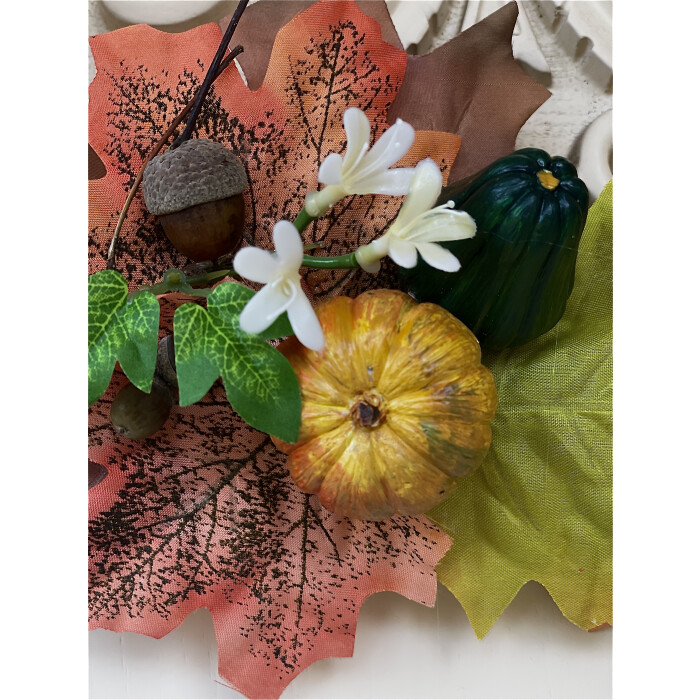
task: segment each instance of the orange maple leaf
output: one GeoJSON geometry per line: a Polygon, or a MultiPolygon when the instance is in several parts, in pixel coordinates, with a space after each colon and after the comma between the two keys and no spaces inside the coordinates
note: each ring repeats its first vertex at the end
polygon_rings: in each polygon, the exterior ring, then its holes
{"type": "MultiPolygon", "coordinates": [[[[285,459],[266,436],[244,424],[232,410],[219,383],[199,404],[179,409],[156,436],[135,444],[116,435],[109,421],[109,403],[125,379],[117,373],[105,397],[90,409],[90,460],[109,469],[109,475],[90,491],[90,626],[163,637],[196,608],[207,607],[212,613],[220,654],[219,674],[249,697],[276,697],[301,670],[320,657],[351,655],[358,612],[366,595],[388,589],[432,606],[436,591],[435,567],[452,540],[423,517],[398,517],[379,523],[338,519],[292,485],[285,459]]],[[[387,114],[403,78],[407,54],[382,41],[378,26],[352,3],[321,2],[295,18],[277,36],[265,84],[252,93],[234,69],[228,69],[207,98],[196,134],[225,143],[240,155],[248,174],[246,242],[267,247],[274,222],[297,215],[307,190],[315,189],[318,166],[326,154],[346,147],[341,115],[348,106],[361,106],[374,124],[375,139],[388,127],[387,114]]],[[[206,25],[182,34],[166,34],[141,25],[91,39],[97,70],[90,92],[90,144],[106,167],[106,176],[89,182],[90,220],[89,259],[91,273],[104,268],[107,250],[120,209],[145,157],[163,130],[197,90],[222,35],[216,25],[206,25]]],[[[173,250],[139,195],[133,203],[120,240],[118,264],[132,287],[157,281],[168,267],[182,267],[187,261],[173,250]]],[[[332,214],[306,231],[307,241],[325,241],[327,254],[348,252],[373,239],[397,213],[400,198],[358,197],[342,202],[332,214]]],[[[357,270],[308,272],[307,282],[318,298],[387,283],[357,270]]],[[[412,165],[428,155],[441,165],[445,178],[460,145],[457,135],[418,131],[414,146],[401,165],[412,165]]],[[[166,326],[179,299],[162,300],[162,321],[166,326]]]]}

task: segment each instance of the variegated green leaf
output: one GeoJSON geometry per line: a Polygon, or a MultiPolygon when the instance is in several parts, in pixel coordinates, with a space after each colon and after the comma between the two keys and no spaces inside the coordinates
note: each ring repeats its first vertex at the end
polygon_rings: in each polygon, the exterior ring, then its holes
{"type": "Polygon", "coordinates": [[[149,292],[142,292],[132,299],[128,299],[128,288],[126,280],[114,270],[104,270],[89,276],[88,284],[89,404],[100,398],[109,385],[116,361],[118,361],[129,380],[144,392],[150,392],[156,361],[160,307],[157,298],[149,292]]]}
{"type": "MultiPolygon", "coordinates": [[[[243,419],[252,426],[288,442],[295,442],[298,435],[301,413],[301,397],[297,378],[287,359],[260,336],[246,333],[240,329],[238,320],[240,313],[253,295],[252,290],[235,283],[225,282],[216,287],[207,300],[207,310],[195,304],[184,304],[177,309],[173,322],[180,404],[184,406],[197,402],[206,394],[215,380],[221,376],[230,403],[243,419]]],[[[285,332],[284,321],[276,325],[275,334],[285,332]]]]}

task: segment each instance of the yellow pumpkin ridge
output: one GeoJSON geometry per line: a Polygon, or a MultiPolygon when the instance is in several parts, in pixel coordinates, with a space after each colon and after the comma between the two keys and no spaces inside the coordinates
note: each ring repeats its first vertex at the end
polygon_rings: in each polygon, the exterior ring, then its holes
{"type": "Polygon", "coordinates": [[[382,377],[390,350],[398,330],[400,320],[406,312],[416,304],[409,296],[397,291],[386,294],[387,290],[372,290],[361,295],[354,300],[353,311],[354,329],[352,354],[346,359],[352,364],[353,385],[357,393],[375,388],[382,377]],[[376,322],[377,318],[383,318],[381,325],[376,322]]]}
{"type": "Polygon", "coordinates": [[[404,293],[393,290],[372,290],[352,299],[337,297],[316,309],[326,338],[326,349],[319,353],[304,348],[293,338],[278,347],[289,358],[300,383],[302,398],[302,424],[298,444],[288,446],[273,438],[276,444],[289,454],[290,476],[304,492],[316,494],[324,507],[343,517],[378,520],[396,513],[409,515],[426,512],[454,490],[460,478],[479,467],[491,443],[491,421],[496,411],[496,391],[492,375],[481,363],[481,347],[471,331],[448,312],[433,304],[418,304],[404,293]]]}

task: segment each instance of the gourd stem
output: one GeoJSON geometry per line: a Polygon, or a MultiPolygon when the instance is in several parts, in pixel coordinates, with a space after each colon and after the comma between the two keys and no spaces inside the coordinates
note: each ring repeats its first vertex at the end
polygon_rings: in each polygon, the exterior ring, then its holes
{"type": "Polygon", "coordinates": [[[341,256],[325,257],[318,257],[306,255],[303,256],[302,266],[313,268],[328,269],[341,269],[358,268],[359,264],[356,259],[355,251],[341,256]]]}
{"type": "Polygon", "coordinates": [[[554,176],[552,172],[546,169],[542,169],[536,173],[541,185],[546,189],[550,191],[556,189],[560,182],[560,180],[554,176]]]}

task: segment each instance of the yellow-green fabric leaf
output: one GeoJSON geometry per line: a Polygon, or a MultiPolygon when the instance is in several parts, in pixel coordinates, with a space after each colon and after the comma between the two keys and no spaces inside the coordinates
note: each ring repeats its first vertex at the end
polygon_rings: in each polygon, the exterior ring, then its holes
{"type": "Polygon", "coordinates": [[[526,582],[536,580],[545,586],[567,619],[587,630],[612,622],[612,180],[591,208],[580,245],[575,285],[564,316],[550,332],[522,347],[484,355],[484,362],[494,374],[499,400],[491,448],[481,468],[463,481],[455,494],[431,511],[430,516],[454,538],[454,544],[437,568],[439,580],[459,599],[479,638],[483,637],[526,582]]]}

